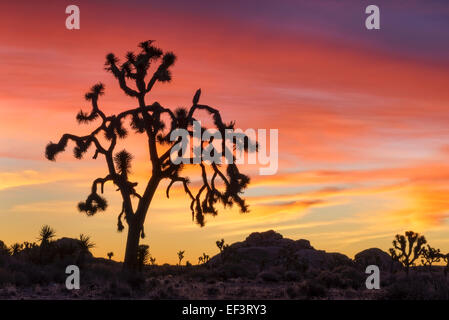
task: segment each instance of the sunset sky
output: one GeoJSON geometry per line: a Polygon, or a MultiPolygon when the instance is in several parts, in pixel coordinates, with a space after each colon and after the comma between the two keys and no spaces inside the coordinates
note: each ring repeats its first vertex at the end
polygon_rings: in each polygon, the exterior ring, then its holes
{"type": "MultiPolygon", "coordinates": [[[[432,245],[447,253],[449,249],[449,6],[448,0],[346,1],[329,0],[239,1],[39,1],[1,2],[0,8],[0,239],[9,245],[15,242],[35,241],[41,226],[47,223],[55,229],[58,237],[78,237],[80,233],[89,234],[96,244],[93,254],[104,257],[111,250],[117,260],[123,259],[126,234],[116,232],[117,215],[121,207],[119,195],[111,184],[107,186],[105,196],[111,204],[107,211],[88,218],[77,211],[77,203],[88,196],[92,180],[107,175],[103,158],[74,160],[70,147],[52,163],[44,158],[45,145],[67,132],[78,134],[88,133],[90,127],[77,124],[75,117],[80,109],[91,110],[83,95],[92,85],[100,81],[105,84],[105,94],[98,103],[105,113],[114,114],[136,105],[136,101],[124,95],[112,75],[104,70],[105,55],[111,51],[121,58],[128,50],[136,50],[139,42],[153,38],[159,47],[177,54],[172,83],[156,85],[146,103],[157,101],[167,107],[190,106],[195,90],[202,88],[202,103],[217,107],[226,121],[236,120],[237,128],[279,129],[279,170],[275,176],[260,176],[256,166],[243,169],[253,181],[245,193],[251,212],[242,215],[236,209],[222,210],[216,218],[208,217],[204,229],[192,222],[188,198],[179,186],[167,200],[163,183],[150,208],[145,225],[146,243],[158,263],[177,262],[177,250],[186,250],[186,259],[195,264],[202,253],[217,254],[215,240],[223,238],[229,243],[242,240],[251,232],[273,229],[292,239],[307,238],[316,249],[353,255],[366,248],[377,247],[387,251],[395,234],[411,229],[424,234],[432,245]],[[370,4],[379,5],[381,13],[381,29],[368,31],[365,27],[365,7],[370,4]],[[81,30],[67,30],[65,8],[71,4],[79,5],[81,13],[81,30]]],[[[136,156],[132,171],[141,188],[149,174],[147,153],[142,139],[130,138],[125,146],[136,156]]]]}

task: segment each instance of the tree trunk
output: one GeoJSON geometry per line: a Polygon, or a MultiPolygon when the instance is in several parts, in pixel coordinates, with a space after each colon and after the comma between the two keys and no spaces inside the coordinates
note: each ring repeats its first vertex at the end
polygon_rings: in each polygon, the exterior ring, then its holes
{"type": "Polygon", "coordinates": [[[140,237],[142,228],[144,224],[146,215],[155,192],[160,181],[160,177],[156,175],[153,175],[149,182],[143,195],[139,203],[138,207],[135,214],[132,218],[128,220],[128,232],[125,256],[123,267],[126,270],[137,270],[138,266],[137,259],[137,255],[140,237]]]}
{"type": "Polygon", "coordinates": [[[129,270],[133,270],[137,269],[137,255],[140,237],[140,233],[141,229],[136,222],[129,223],[128,230],[127,241],[126,246],[125,257],[124,261],[123,268],[129,270]]]}

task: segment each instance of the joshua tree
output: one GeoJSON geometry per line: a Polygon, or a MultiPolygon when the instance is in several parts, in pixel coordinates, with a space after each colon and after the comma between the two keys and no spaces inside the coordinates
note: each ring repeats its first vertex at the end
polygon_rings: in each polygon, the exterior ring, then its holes
{"type": "Polygon", "coordinates": [[[107,255],[110,261],[111,259],[112,261],[112,257],[114,256],[114,253],[112,252],[108,252],[107,255]]]}
{"type": "Polygon", "coordinates": [[[412,231],[405,232],[405,236],[397,234],[392,242],[394,247],[389,249],[392,259],[402,263],[406,270],[408,276],[410,266],[413,266],[415,262],[421,255],[424,249],[424,246],[427,242],[424,236],[420,236],[419,234],[412,231]]]}
{"type": "MultiPolygon", "coordinates": [[[[249,182],[249,177],[241,173],[234,161],[226,161],[226,166],[220,166],[216,161],[210,164],[211,169],[207,170],[203,158],[188,157],[190,164],[199,167],[201,184],[197,192],[193,193],[189,185],[189,177],[180,175],[184,165],[174,163],[171,159],[172,154],[182,157],[179,151],[182,141],[179,137],[173,141],[169,137],[178,129],[185,129],[192,138],[194,133],[193,124],[198,111],[203,111],[212,117],[214,127],[224,138],[227,129],[234,129],[235,122],[225,123],[217,109],[199,103],[201,90],[196,91],[190,109],[180,108],[174,111],[156,102],[147,105],[146,98],[157,82],[169,82],[172,78],[170,70],[177,58],[170,52],[163,53],[151,40],[142,42],[139,46],[141,50],[137,55],[131,51],[127,53],[126,60],[121,64],[113,53],[106,55],[105,68],[116,78],[120,87],[125,94],[137,100],[138,106],[114,115],[107,115],[98,104],[99,97],[104,94],[104,84],[95,84],[85,96],[86,100],[91,102],[93,108],[88,113],[80,111],[77,116],[78,123],[87,123],[97,121],[99,125],[89,134],[81,136],[70,134],[64,134],[57,143],[50,142],[46,148],[46,158],[54,161],[57,154],[64,151],[70,141],[74,143],[74,156],[80,160],[91,146],[95,149],[93,159],[103,156],[107,167],[107,173],[93,181],[91,191],[86,200],[78,204],[79,210],[90,216],[106,209],[107,201],[99,193],[103,193],[104,183],[111,182],[116,185],[122,199],[122,209],[118,216],[118,231],[125,229],[121,218],[128,224],[128,231],[124,264],[124,268],[134,268],[137,263],[137,253],[140,237],[144,238],[144,222],[155,192],[162,180],[168,180],[166,194],[168,198],[171,186],[177,182],[181,183],[185,192],[191,200],[190,207],[192,218],[202,227],[205,223],[204,214],[217,215],[216,204],[220,201],[225,207],[236,203],[242,212],[247,212],[248,208],[241,195],[249,182]],[[116,151],[118,140],[126,138],[129,130],[124,127],[124,122],[130,118],[131,131],[145,135],[151,169],[151,173],[142,192],[137,192],[137,182],[131,181],[130,174],[132,155],[126,150],[116,151]],[[152,75],[146,79],[152,65],[159,62],[152,75]],[[105,141],[99,140],[98,135],[104,135],[105,141]],[[127,82],[133,82],[130,87],[127,82]]],[[[204,140],[194,152],[196,156],[205,152],[220,159],[235,160],[237,149],[229,150],[223,138],[220,152],[212,143],[213,137],[206,142],[204,140]]],[[[257,142],[251,142],[248,136],[241,134],[244,151],[257,151],[257,142]]]]}
{"type": "Polygon", "coordinates": [[[428,266],[430,271],[432,271],[431,267],[434,262],[440,262],[441,260],[441,254],[440,249],[437,249],[433,248],[429,245],[426,246],[428,247],[423,248],[422,253],[422,257],[421,261],[424,266],[428,266]]]}
{"type": "Polygon", "coordinates": [[[202,256],[201,255],[198,259],[198,264],[206,264],[210,259],[209,255],[208,255],[205,253],[203,253],[202,256]]]}
{"type": "Polygon", "coordinates": [[[89,236],[82,234],[80,234],[79,239],[79,245],[80,249],[77,260],[77,264],[82,265],[83,265],[86,257],[89,253],[91,249],[95,247],[95,243],[92,242],[89,236]]]}
{"type": "Polygon", "coordinates": [[[139,245],[138,250],[137,258],[139,270],[142,271],[143,266],[144,266],[147,264],[150,257],[149,248],[149,246],[147,245],[141,244],[143,245],[139,245]]]}
{"type": "Polygon", "coordinates": [[[151,256],[149,259],[150,263],[152,266],[156,265],[156,258],[155,258],[151,256]]]}
{"type": "Polygon", "coordinates": [[[80,234],[79,239],[79,243],[81,250],[87,252],[91,249],[95,247],[95,243],[92,242],[89,236],[82,234],[80,234]]]}
{"type": "Polygon", "coordinates": [[[178,254],[177,252],[179,262],[178,265],[181,265],[182,259],[183,261],[185,251],[178,251],[178,254]]]}
{"type": "Polygon", "coordinates": [[[9,250],[12,256],[14,256],[21,252],[23,249],[23,244],[15,243],[12,246],[11,244],[10,250],[9,250]]]}
{"type": "Polygon", "coordinates": [[[216,244],[219,249],[220,253],[222,253],[225,243],[225,240],[223,239],[219,240],[218,241],[217,239],[216,244]]]}
{"type": "Polygon", "coordinates": [[[56,235],[55,230],[49,226],[47,225],[43,225],[40,231],[38,239],[40,242],[40,246],[42,247],[48,245],[51,241],[56,235]]]}

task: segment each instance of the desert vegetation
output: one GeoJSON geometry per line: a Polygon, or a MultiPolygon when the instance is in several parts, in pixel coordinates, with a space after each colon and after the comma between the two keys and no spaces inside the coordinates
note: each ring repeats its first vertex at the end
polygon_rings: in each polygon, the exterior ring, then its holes
{"type": "Polygon", "coordinates": [[[178,253],[178,263],[174,265],[156,265],[156,258],[151,255],[148,245],[140,244],[138,252],[138,268],[132,272],[122,269],[123,263],[114,261],[112,254],[106,258],[95,258],[90,251],[95,246],[89,236],[81,234],[78,239],[56,238],[56,231],[45,225],[39,232],[38,243],[15,243],[8,246],[0,240],[0,299],[36,298],[81,299],[108,299],[112,298],[131,299],[324,299],[449,299],[448,255],[430,246],[422,235],[410,231],[394,237],[390,254],[377,248],[371,248],[357,253],[353,259],[339,253],[331,253],[313,248],[309,241],[303,239],[295,240],[288,239],[273,231],[250,234],[244,241],[226,245],[223,239],[217,241],[217,254],[211,257],[205,253],[198,258],[198,264],[182,263],[186,253],[181,249],[178,253]],[[65,287],[65,267],[71,264],[79,265],[81,272],[81,289],[69,291],[65,287]],[[365,268],[372,263],[380,267],[381,290],[367,290],[365,268]]]}

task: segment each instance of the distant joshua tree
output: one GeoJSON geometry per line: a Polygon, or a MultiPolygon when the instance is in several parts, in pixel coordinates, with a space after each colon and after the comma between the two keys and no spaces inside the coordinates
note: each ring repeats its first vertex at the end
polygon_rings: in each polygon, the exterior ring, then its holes
{"type": "Polygon", "coordinates": [[[392,242],[394,247],[389,249],[392,259],[401,263],[406,269],[407,276],[408,275],[410,266],[414,265],[416,260],[420,257],[424,250],[424,246],[427,242],[424,236],[419,235],[419,234],[412,231],[405,232],[405,236],[397,234],[392,242]]]}
{"type": "MultiPolygon", "coordinates": [[[[202,184],[195,195],[189,188],[189,177],[180,175],[184,165],[172,163],[169,156],[182,144],[182,140],[171,141],[170,136],[176,129],[185,129],[193,136],[193,122],[199,111],[204,111],[212,117],[214,126],[224,138],[226,130],[234,128],[235,122],[224,123],[218,110],[207,105],[199,104],[201,89],[195,93],[190,109],[180,108],[174,111],[163,106],[157,102],[147,104],[145,100],[148,94],[157,82],[164,83],[172,79],[170,68],[174,65],[176,58],[172,52],[164,52],[153,45],[153,40],[141,42],[139,54],[128,52],[122,64],[112,52],[106,56],[105,68],[116,78],[120,87],[125,94],[137,100],[139,106],[123,111],[116,115],[106,115],[100,108],[98,104],[99,97],[104,94],[104,85],[100,83],[94,85],[84,98],[92,103],[92,110],[88,113],[80,111],[77,116],[78,123],[99,121],[99,125],[89,134],[81,136],[70,134],[64,134],[57,143],[50,142],[47,146],[45,154],[47,159],[54,160],[57,154],[65,150],[69,142],[74,142],[74,156],[80,160],[92,145],[95,151],[93,157],[103,156],[107,166],[107,174],[93,181],[91,191],[86,200],[78,204],[79,210],[91,216],[107,208],[107,201],[99,193],[103,193],[104,184],[110,181],[118,187],[122,200],[122,209],[118,216],[118,231],[125,229],[121,218],[128,224],[128,231],[124,263],[125,268],[135,268],[137,264],[137,256],[140,237],[144,238],[144,222],[154,195],[161,181],[167,178],[169,182],[166,192],[168,198],[171,186],[177,182],[182,184],[185,192],[191,200],[190,207],[193,219],[202,227],[205,223],[204,214],[217,215],[216,205],[219,201],[226,207],[237,204],[242,212],[247,212],[248,208],[241,195],[249,182],[249,177],[241,173],[234,161],[222,167],[212,163],[209,177],[203,160],[189,162],[193,165],[200,167],[202,184]],[[128,137],[128,130],[124,126],[125,119],[130,119],[131,128],[136,134],[145,134],[151,168],[151,173],[142,194],[136,189],[137,183],[130,180],[131,163],[133,156],[124,149],[120,151],[115,150],[119,139],[128,137]],[[149,79],[146,79],[151,65],[160,62],[149,79]],[[105,136],[105,142],[99,139],[99,135],[105,136]],[[223,186],[223,190],[219,190],[216,186],[223,186]],[[133,202],[133,198],[137,198],[137,204],[133,202]],[[128,86],[128,80],[134,85],[128,86]]],[[[197,150],[201,155],[203,151],[222,159],[230,153],[235,160],[237,150],[230,150],[223,139],[221,151],[214,147],[212,138],[208,141],[203,141],[197,150]]],[[[251,142],[248,136],[241,134],[245,151],[257,151],[257,142],[251,142]]]]}
{"type": "Polygon", "coordinates": [[[219,249],[220,253],[222,253],[225,243],[225,240],[223,239],[219,240],[218,241],[217,239],[216,244],[219,249]]]}
{"type": "Polygon", "coordinates": [[[108,252],[107,255],[110,261],[111,259],[112,261],[112,257],[114,256],[114,253],[112,252],[108,252]]]}
{"type": "Polygon", "coordinates": [[[11,244],[10,251],[9,249],[11,255],[14,256],[21,252],[23,249],[23,244],[15,243],[12,246],[11,244]]]}
{"type": "Polygon", "coordinates": [[[150,260],[149,246],[147,245],[141,244],[143,245],[139,245],[138,249],[138,253],[137,257],[138,261],[138,267],[141,272],[143,268],[143,267],[148,264],[149,258],[150,260]]]}
{"type": "Polygon", "coordinates": [[[151,256],[149,259],[150,265],[154,266],[155,264],[156,266],[156,258],[151,256]]]}
{"type": "Polygon", "coordinates": [[[178,251],[178,254],[177,252],[179,262],[178,265],[181,265],[182,259],[183,261],[185,251],[178,251]]]}
{"type": "Polygon", "coordinates": [[[431,267],[434,262],[440,262],[442,257],[440,250],[441,249],[437,249],[433,248],[429,245],[426,246],[428,247],[423,248],[422,253],[422,257],[421,261],[424,266],[428,266],[430,271],[432,271],[431,267]]]}
{"type": "Polygon", "coordinates": [[[56,235],[56,233],[54,229],[47,225],[43,225],[39,233],[38,241],[40,241],[40,246],[42,247],[48,245],[53,239],[56,235]]]}
{"type": "Polygon", "coordinates": [[[84,251],[88,251],[93,248],[95,247],[95,243],[92,242],[90,238],[91,237],[83,234],[80,234],[79,239],[80,248],[84,251]]]}

